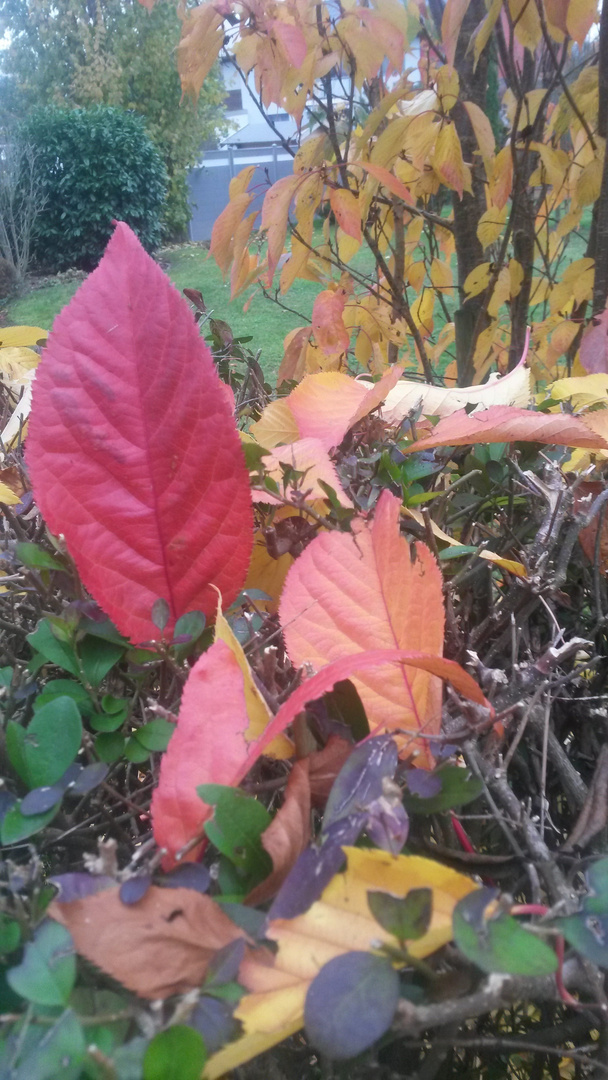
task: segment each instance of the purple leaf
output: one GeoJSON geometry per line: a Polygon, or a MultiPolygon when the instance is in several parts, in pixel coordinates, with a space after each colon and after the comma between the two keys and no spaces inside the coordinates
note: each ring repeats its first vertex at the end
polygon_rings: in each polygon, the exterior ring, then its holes
{"type": "Polygon", "coordinates": [[[395,855],[399,854],[407,840],[409,829],[409,819],[406,811],[401,803],[385,796],[381,796],[368,807],[368,814],[365,828],[371,840],[379,847],[395,855]]]}
{"type": "Polygon", "coordinates": [[[269,918],[293,918],[305,912],[320,896],[327,885],[342,866],[345,859],[341,845],[350,845],[357,840],[365,824],[365,814],[360,813],[332,825],[321,848],[311,847],[304,851],[299,857],[285,880],[270,909],[269,918]]]}
{"type": "Polygon", "coordinates": [[[131,878],[123,882],[120,888],[119,895],[121,901],[125,904],[129,906],[136,904],[145,896],[152,883],[152,877],[148,874],[142,874],[138,876],[131,878]]]}
{"type": "Polygon", "coordinates": [[[48,878],[50,882],[58,889],[57,899],[62,903],[67,903],[85,898],[105,889],[115,886],[116,882],[112,877],[105,875],[97,875],[85,873],[73,872],[48,878]]]}
{"type": "Polygon", "coordinates": [[[219,999],[203,994],[191,1014],[189,1020],[189,1025],[196,1029],[202,1036],[208,1053],[210,1054],[220,1049],[237,1034],[237,1024],[233,1017],[235,1003],[219,999]]]}
{"type": "Polygon", "coordinates": [[[369,1047],[387,1031],[391,1024],[399,1001],[399,977],[388,959],[365,952],[353,951],[334,958],[326,964],[312,982],[306,996],[304,1016],[307,1035],[320,1052],[331,1059],[343,1060],[354,1057],[369,1047]]]}
{"type": "Polygon", "coordinates": [[[64,790],[59,784],[49,786],[43,786],[32,789],[22,800],[19,809],[24,816],[29,817],[45,813],[55,806],[61,801],[64,790]]]}
{"type": "Polygon", "coordinates": [[[208,965],[204,983],[204,990],[211,990],[236,980],[245,952],[245,938],[238,938],[219,949],[208,965]]]}
{"type": "Polygon", "coordinates": [[[398,763],[398,753],[396,744],[390,736],[384,735],[372,738],[355,748],[340,771],[332,787],[326,807],[323,829],[323,833],[327,833],[329,827],[338,820],[354,812],[363,810],[371,803],[383,795],[383,781],[394,776],[398,763]]]}
{"type": "Polygon", "coordinates": [[[193,863],[186,863],[178,867],[169,874],[162,880],[161,884],[166,887],[175,888],[190,888],[202,893],[206,893],[211,882],[210,873],[206,867],[201,864],[193,863]]]}
{"type": "Polygon", "coordinates": [[[80,796],[86,795],[104,781],[109,771],[109,766],[103,762],[95,762],[83,768],[79,776],[74,782],[69,790],[69,794],[80,796]]]}
{"type": "Polygon", "coordinates": [[[441,791],[442,787],[442,782],[440,777],[433,772],[419,768],[412,768],[407,771],[405,775],[405,781],[410,792],[422,798],[428,798],[433,797],[441,791]]]}

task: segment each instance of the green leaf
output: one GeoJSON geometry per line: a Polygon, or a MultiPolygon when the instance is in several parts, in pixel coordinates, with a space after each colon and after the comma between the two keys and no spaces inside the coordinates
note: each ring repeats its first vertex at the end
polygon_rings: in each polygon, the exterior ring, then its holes
{"type": "Polygon", "coordinates": [[[96,738],[95,743],[95,749],[97,754],[101,761],[110,764],[118,760],[124,755],[126,738],[121,734],[117,732],[100,733],[96,738]]]}
{"type": "Polygon", "coordinates": [[[10,845],[18,843],[37,833],[53,820],[60,808],[60,801],[45,813],[27,816],[21,813],[18,803],[11,807],[4,816],[0,828],[0,839],[3,845],[10,845]]]}
{"type": "Polygon", "coordinates": [[[94,703],[86,689],[80,683],[65,679],[56,679],[48,682],[34,700],[33,708],[35,712],[44,705],[58,697],[63,696],[71,697],[75,702],[82,716],[90,716],[94,711],[94,703]]]}
{"type": "Polygon", "coordinates": [[[470,773],[468,769],[446,764],[436,769],[434,775],[441,779],[442,787],[440,792],[436,796],[425,798],[406,792],[403,803],[410,814],[427,814],[436,813],[464,805],[478,797],[484,788],[481,780],[470,773]]]}
{"type": "MultiPolygon", "coordinates": [[[[205,830],[208,837],[215,846],[235,867],[240,873],[248,878],[254,877],[259,881],[273,869],[270,858],[261,845],[260,837],[272,820],[270,815],[264,806],[254,798],[246,795],[237,789],[225,786],[217,798],[214,790],[215,811],[213,819],[205,824],[205,830]]],[[[204,799],[203,793],[210,788],[217,789],[218,785],[203,785],[197,789],[197,793],[204,799]]]]}
{"type": "Polygon", "coordinates": [[[583,911],[577,914],[556,919],[552,924],[564,937],[572,947],[595,964],[604,969],[608,968],[608,916],[583,911]]]}
{"type": "Polygon", "coordinates": [[[37,1005],[48,1006],[61,1006],[66,1004],[73,988],[76,975],[76,959],[71,935],[63,926],[52,920],[45,920],[37,929],[33,939],[26,944],[21,963],[7,972],[7,979],[12,989],[27,1000],[37,1005]]]}
{"type": "Polygon", "coordinates": [[[74,760],[80,748],[82,737],[82,723],[77,706],[71,697],[61,696],[50,701],[36,712],[26,730],[21,749],[25,765],[26,781],[31,788],[56,784],[74,760]]]}
{"type": "Polygon", "coordinates": [[[93,687],[97,687],[112,668],[121,658],[124,652],[124,646],[100,638],[87,635],[78,646],[78,650],[86,677],[93,687]]]}
{"type": "Polygon", "coordinates": [[[152,752],[164,751],[167,748],[169,741],[175,730],[175,724],[163,718],[156,718],[136,730],[134,734],[135,737],[147,751],[152,752]]]}
{"type": "Polygon", "coordinates": [[[124,711],[124,715],[118,714],[95,713],[90,720],[90,725],[93,730],[99,732],[115,732],[121,727],[125,720],[128,712],[128,706],[124,711]]]}
{"type": "Polygon", "coordinates": [[[188,613],[177,620],[173,634],[174,639],[184,636],[188,636],[190,642],[194,642],[201,635],[205,628],[206,622],[204,614],[198,611],[194,611],[188,613]]]}
{"type": "Polygon", "coordinates": [[[28,782],[27,762],[26,762],[24,746],[26,735],[26,730],[17,722],[12,720],[7,723],[5,735],[6,741],[6,750],[10,763],[15,771],[26,785],[28,782]]]}
{"type": "Polygon", "coordinates": [[[455,906],[453,918],[454,940],[462,953],[474,964],[484,972],[531,976],[550,975],[557,970],[557,957],[550,945],[520,925],[515,918],[502,911],[487,917],[487,909],[496,897],[498,890],[483,888],[467,895],[455,906]]]}
{"type": "Polygon", "coordinates": [[[5,955],[11,953],[19,946],[21,939],[21,929],[19,923],[8,917],[5,913],[0,913],[0,954],[5,955]]]}
{"type": "Polygon", "coordinates": [[[124,756],[130,761],[135,764],[141,764],[149,759],[149,751],[144,748],[135,736],[130,736],[126,741],[124,751],[124,756]]]}
{"type": "Polygon", "coordinates": [[[152,1039],[145,1053],[143,1067],[143,1080],[199,1080],[207,1057],[205,1046],[202,1036],[192,1028],[182,1025],[175,1025],[159,1033],[152,1039]]]}
{"type": "Polygon", "coordinates": [[[65,564],[58,558],[50,554],[38,545],[33,543],[25,542],[20,542],[15,545],[16,554],[19,559],[25,566],[36,569],[52,569],[65,570],[65,564]]]}
{"type": "Polygon", "coordinates": [[[411,889],[405,897],[397,897],[381,891],[368,891],[367,895],[368,905],[372,914],[378,923],[401,942],[417,940],[427,932],[432,914],[433,895],[430,888],[411,889]]]}
{"type": "Polygon", "coordinates": [[[42,1029],[39,1040],[21,1061],[13,1080],[76,1080],[81,1076],[81,1068],[87,1053],[86,1042],[83,1028],[72,1010],[66,1010],[51,1027],[42,1029]]]}
{"type": "Polygon", "coordinates": [[[35,631],[27,636],[27,640],[33,650],[41,656],[45,662],[52,663],[78,678],[81,674],[79,664],[73,646],[67,642],[59,641],[54,635],[48,619],[42,619],[35,631]]]}

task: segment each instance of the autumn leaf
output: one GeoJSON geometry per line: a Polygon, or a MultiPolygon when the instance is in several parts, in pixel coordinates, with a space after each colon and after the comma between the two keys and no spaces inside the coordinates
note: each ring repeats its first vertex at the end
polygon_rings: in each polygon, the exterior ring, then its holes
{"type": "Polygon", "coordinates": [[[453,446],[481,443],[525,441],[568,446],[608,449],[608,441],[594,432],[582,419],[566,414],[545,414],[502,405],[498,405],[469,415],[463,410],[441,420],[430,435],[410,444],[404,452],[408,453],[426,450],[439,446],[453,446]]]}
{"type": "Polygon", "coordinates": [[[471,0],[447,0],[443,13],[441,27],[441,34],[448,65],[453,66],[457,44],[462,23],[469,6],[471,0]]]}
{"type": "Polygon", "coordinates": [[[306,376],[286,398],[281,398],[266,407],[259,421],[251,426],[250,431],[257,441],[270,449],[278,444],[294,442],[298,438],[312,437],[320,441],[326,450],[339,445],[348,431],[365,416],[379,406],[398,381],[403,372],[402,366],[394,365],[374,384],[367,381],[355,379],[341,372],[323,372],[306,376]]]}
{"type": "Polygon", "coordinates": [[[121,902],[119,887],[109,888],[83,898],[66,903],[54,900],[48,908],[48,915],[68,929],[79,954],[140,997],[157,1000],[198,988],[203,980],[208,964],[218,950],[231,942],[244,937],[243,933],[210,897],[190,888],[164,888],[152,885],[135,905],[121,902]]]}
{"type": "Polygon", "coordinates": [[[272,859],[273,872],[247,896],[246,903],[252,905],[260,904],[273,897],[277,892],[301,853],[308,845],[310,841],[311,790],[309,774],[309,759],[305,758],[294,765],[288,779],[284,801],[271,823],[261,836],[262,845],[272,859]]]}
{"type": "Polygon", "coordinates": [[[37,326],[16,325],[16,326],[0,327],[0,349],[4,349],[8,347],[30,347],[34,345],[43,343],[48,337],[48,331],[37,326]]]}
{"type": "Polygon", "coordinates": [[[243,1024],[244,1035],[209,1058],[204,1071],[205,1080],[215,1080],[283,1039],[304,1025],[304,1002],[309,986],[325,963],[352,950],[377,953],[383,943],[396,945],[395,939],[372,917],[368,901],[369,891],[383,891],[395,896],[404,896],[413,888],[423,887],[432,889],[432,918],[426,934],[408,945],[410,954],[422,960],[452,940],[452,913],[457,902],[477,887],[470,878],[425,858],[404,855],[392,856],[380,850],[364,850],[346,847],[347,869],[334,877],[317,902],[304,914],[290,920],[271,920],[266,936],[279,945],[274,959],[267,953],[249,954],[239,969],[239,982],[250,991],[239,1003],[235,1015],[243,1024]]]}
{"type": "Polygon", "coordinates": [[[223,18],[211,3],[184,10],[181,39],[177,51],[177,63],[183,94],[197,99],[204,81],[211,70],[221,50],[224,36],[222,28],[223,18]]]}
{"type": "Polygon", "coordinates": [[[197,609],[214,616],[217,586],[230,604],[245,580],[253,536],[249,480],[236,428],[208,348],[202,340],[188,306],[125,224],[118,225],[101,263],[59,315],[37,371],[26,454],[36,501],[50,529],[64,538],[85,586],[124,635],[139,643],[159,636],[151,617],[152,606],[159,597],[167,601],[171,615],[168,633],[179,616],[197,609]]]}
{"type": "MultiPolygon", "coordinates": [[[[286,498],[296,492],[301,492],[308,501],[327,498],[327,493],[323,485],[329,486],[336,494],[338,502],[345,507],[352,507],[353,503],[344,490],[334,466],[321,442],[314,438],[304,438],[295,442],[277,447],[264,457],[265,475],[277,483],[282,492],[284,487],[283,476],[285,468],[304,475],[286,486],[286,498]]],[[[271,504],[282,504],[282,500],[265,490],[253,491],[254,501],[271,504]]]]}
{"type": "Polygon", "coordinates": [[[407,380],[400,380],[388,394],[381,412],[382,418],[391,425],[399,426],[412,410],[421,409],[424,415],[444,417],[468,406],[487,408],[491,405],[503,405],[528,406],[531,396],[531,374],[522,361],[514,370],[502,378],[495,378],[480,386],[457,388],[444,388],[407,380]]]}
{"type": "Polygon", "coordinates": [[[608,308],[594,318],[593,324],[589,326],[583,335],[580,347],[579,355],[582,366],[589,374],[608,373],[608,308]]]}
{"type": "Polygon", "coordinates": [[[331,188],[330,193],[330,205],[338,224],[343,231],[360,243],[362,239],[361,222],[361,211],[358,198],[354,193],[344,188],[331,188]]]}
{"type": "Polygon", "coordinates": [[[313,304],[312,327],[316,342],[325,354],[332,354],[336,352],[347,352],[350,342],[350,335],[344,324],[344,312],[347,296],[344,289],[340,288],[334,290],[327,289],[318,293],[313,304]]]}
{"type": "MultiPolygon", "coordinates": [[[[417,544],[413,558],[408,544],[399,532],[399,501],[386,490],[380,497],[372,524],[361,527],[355,535],[335,532],[318,535],[295,562],[287,576],[280,604],[280,618],[290,659],[298,666],[309,662],[317,668],[371,647],[409,649],[441,657],[443,650],[444,615],[441,574],[428,548],[417,544]]],[[[400,729],[432,735],[440,730],[442,691],[441,682],[422,670],[415,673],[387,668],[353,678],[373,732],[400,729]]],[[[400,737],[400,747],[428,761],[427,746],[409,735],[400,737]]]]}

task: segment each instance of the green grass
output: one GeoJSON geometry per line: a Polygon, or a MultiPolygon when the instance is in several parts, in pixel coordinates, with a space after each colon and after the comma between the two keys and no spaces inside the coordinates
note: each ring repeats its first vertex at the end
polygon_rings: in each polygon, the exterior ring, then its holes
{"type": "MultiPolygon", "coordinates": [[[[310,320],[314,300],[319,288],[314,282],[296,281],[284,300],[286,304],[301,316],[282,310],[273,301],[259,293],[255,296],[248,311],[242,312],[247,295],[230,302],[230,282],[224,284],[219,269],[203,247],[191,245],[186,246],[162,253],[161,261],[171,279],[178,289],[189,288],[200,290],[211,316],[227,321],[236,337],[251,336],[249,347],[255,353],[261,348],[261,363],[267,377],[272,380],[276,376],[283,354],[283,339],[290,330],[310,320]]],[[[64,305],[68,303],[78,287],[78,282],[62,282],[35,289],[7,305],[7,323],[33,325],[50,329],[54,319],[64,305]]]]}

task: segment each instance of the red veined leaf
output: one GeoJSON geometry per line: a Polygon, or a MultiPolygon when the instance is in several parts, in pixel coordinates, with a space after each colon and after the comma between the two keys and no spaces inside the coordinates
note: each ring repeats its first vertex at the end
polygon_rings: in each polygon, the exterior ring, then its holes
{"type": "MultiPolygon", "coordinates": [[[[367,651],[344,657],[327,665],[297,688],[279,710],[260,739],[249,750],[242,776],[248,771],[270,743],[293,722],[295,718],[305,707],[308,702],[316,700],[334,687],[336,683],[346,679],[353,679],[357,674],[390,664],[398,664],[408,668],[427,672],[450,683],[457,691],[470,700],[486,708],[494,715],[493,708],[471,676],[457,663],[438,656],[395,649],[367,651]]],[[[373,728],[372,734],[378,733],[373,728]]]]}
{"type": "MultiPolygon", "coordinates": [[[[378,501],[373,523],[359,528],[355,535],[336,532],[319,533],[289,570],[281,596],[280,618],[290,659],[298,666],[311,662],[316,668],[365,650],[371,643],[377,648],[402,649],[440,656],[443,652],[444,610],[441,573],[431,552],[423,545],[416,545],[414,560],[409,545],[399,531],[400,501],[386,490],[378,501]]],[[[380,668],[354,680],[371,727],[422,731],[427,735],[438,733],[441,722],[442,687],[439,680],[423,670],[412,673],[400,668],[380,668]]],[[[426,742],[420,747],[409,736],[405,742],[409,753],[426,749],[426,742]]]]}
{"type": "Polygon", "coordinates": [[[246,577],[253,539],[252,505],[247,472],[236,427],[208,348],[200,337],[189,307],[123,222],[116,229],[100,264],[57,318],[37,371],[26,453],[36,501],[51,531],[62,534],[86,587],[124,635],[139,643],[159,636],[150,614],[158,598],[166,599],[172,617],[166,631],[184,613],[197,609],[214,616],[217,585],[228,604],[236,597],[246,577]]]}
{"type": "Polygon", "coordinates": [[[586,448],[608,448],[608,444],[604,438],[596,434],[579,418],[563,413],[546,414],[508,406],[493,406],[485,410],[469,414],[463,409],[441,420],[430,435],[409,445],[404,452],[416,452],[444,445],[451,446],[481,443],[527,441],[586,448]]]}

